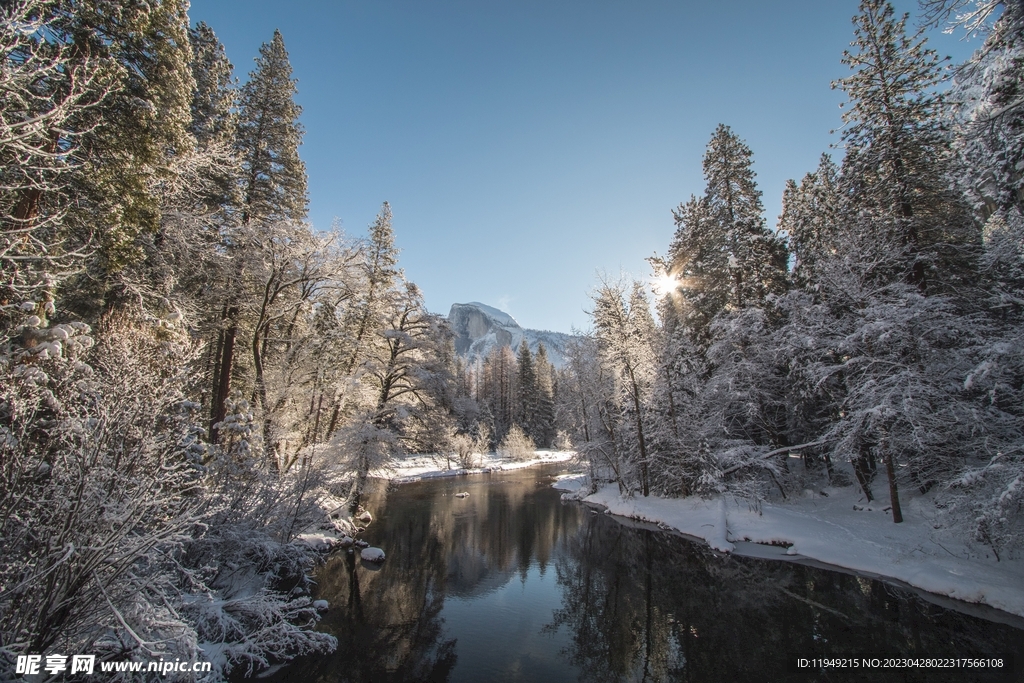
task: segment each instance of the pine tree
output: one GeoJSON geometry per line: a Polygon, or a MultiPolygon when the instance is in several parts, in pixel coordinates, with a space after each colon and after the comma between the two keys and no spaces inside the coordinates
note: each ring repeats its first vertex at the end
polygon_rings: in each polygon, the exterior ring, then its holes
{"type": "Polygon", "coordinates": [[[703,163],[707,187],[703,198],[693,197],[673,212],[677,228],[665,263],[656,264],[679,283],[672,297],[677,309],[676,315],[686,333],[700,345],[707,346],[711,322],[722,310],[763,305],[768,296],[785,291],[788,255],[783,240],[769,231],[765,224],[761,194],[756,184],[751,151],[727,126],[719,125],[708,144],[703,163]]]}
{"type": "Polygon", "coordinates": [[[525,339],[518,346],[516,357],[517,362],[516,403],[514,420],[524,431],[528,435],[535,440],[538,403],[537,388],[537,381],[533,356],[525,339]]]}
{"type": "Polygon", "coordinates": [[[539,447],[546,448],[552,445],[555,435],[555,388],[554,369],[547,357],[546,347],[540,342],[534,360],[534,370],[536,390],[536,407],[533,439],[539,447]]]}
{"type": "Polygon", "coordinates": [[[481,389],[478,395],[491,419],[491,435],[494,443],[500,443],[514,423],[515,415],[515,390],[517,375],[517,366],[516,357],[508,347],[502,345],[494,349],[485,359],[483,363],[481,389]]]}
{"type": "MultiPolygon", "coordinates": [[[[69,245],[89,245],[89,249],[76,254],[89,271],[64,292],[80,310],[111,308],[120,296],[115,274],[143,257],[137,238],[157,231],[161,215],[159,184],[172,175],[173,158],[189,151],[193,143],[187,131],[192,80],[189,67],[187,2],[183,0],[127,0],[117,3],[94,0],[74,2],[66,1],[24,5],[26,26],[43,26],[30,40],[15,49],[32,64],[50,63],[55,67],[50,74],[31,83],[32,99],[18,94],[13,113],[16,118],[24,105],[33,110],[29,119],[41,114],[40,125],[23,140],[55,164],[39,169],[24,165],[19,173],[25,182],[3,183],[15,191],[0,202],[9,214],[4,218],[23,229],[43,229],[42,239],[60,253],[69,245]],[[47,219],[59,216],[60,230],[48,230],[47,219]],[[53,172],[60,170],[58,183],[53,172]]],[[[53,297],[52,285],[43,296],[53,297]]]]}
{"type": "Polygon", "coordinates": [[[944,98],[935,88],[945,80],[942,61],[920,35],[908,36],[905,29],[906,15],[896,21],[892,6],[885,0],[862,0],[859,14],[854,18],[855,32],[854,51],[845,51],[843,61],[855,73],[832,84],[843,90],[849,99],[843,117],[842,141],[847,151],[843,166],[844,192],[851,200],[850,215],[871,218],[882,242],[892,239],[907,251],[906,279],[922,290],[926,290],[929,269],[935,269],[946,280],[958,264],[967,260],[961,248],[978,243],[978,230],[960,197],[950,189],[947,177],[952,156],[949,141],[940,116],[944,98]]]}
{"type": "Polygon", "coordinates": [[[807,286],[814,281],[819,261],[835,253],[840,222],[841,199],[839,187],[839,170],[828,155],[823,154],[816,172],[806,174],[799,186],[792,180],[788,181],[783,196],[783,204],[778,226],[779,232],[788,235],[790,248],[795,260],[793,273],[797,286],[807,286]]]}
{"type": "Polygon", "coordinates": [[[961,160],[958,176],[981,221],[987,221],[994,213],[1001,213],[1011,221],[1015,220],[1010,214],[1024,215],[1024,76],[1024,3],[1009,3],[987,36],[984,44],[967,63],[959,67],[950,97],[955,108],[955,146],[961,160]]]}
{"type": "Polygon", "coordinates": [[[727,265],[731,282],[728,303],[737,308],[749,305],[761,305],[769,294],[777,294],[785,290],[788,254],[784,242],[767,229],[763,214],[764,210],[752,167],[752,151],[726,126],[720,124],[709,142],[703,162],[704,175],[707,181],[705,197],[711,217],[716,222],[723,241],[722,246],[728,255],[727,265]]]}
{"type": "Polygon", "coordinates": [[[208,161],[200,172],[207,189],[201,198],[206,212],[222,211],[238,204],[238,177],[233,145],[236,128],[234,109],[236,95],[232,64],[227,59],[223,45],[209,26],[202,22],[189,31],[192,49],[192,72],[196,87],[192,97],[190,130],[200,151],[208,154],[208,161]]]}
{"type": "Polygon", "coordinates": [[[306,216],[308,200],[305,167],[298,153],[304,128],[297,122],[302,109],[293,101],[297,90],[281,32],[275,30],[272,41],[261,46],[256,68],[240,92],[237,137],[237,146],[244,170],[242,193],[242,222],[302,220],[306,216]]]}
{"type": "Polygon", "coordinates": [[[673,211],[677,228],[669,248],[666,272],[678,283],[678,287],[667,300],[676,310],[680,334],[685,334],[702,344],[708,343],[711,320],[727,305],[731,281],[728,270],[729,258],[718,223],[714,220],[708,201],[691,196],[690,200],[673,211]]]}
{"type": "MultiPolygon", "coordinates": [[[[307,204],[305,167],[298,155],[298,148],[301,143],[302,126],[296,121],[302,109],[292,101],[296,88],[281,33],[275,30],[272,41],[261,46],[256,68],[241,91],[235,143],[242,167],[240,220],[243,228],[257,222],[266,227],[278,222],[299,221],[305,217],[307,204]]],[[[217,359],[213,374],[211,438],[216,441],[216,424],[224,419],[224,403],[231,391],[232,376],[235,371],[234,349],[240,323],[239,292],[229,293],[222,311],[222,329],[217,342],[217,359]]],[[[244,284],[244,251],[251,241],[243,230],[228,239],[228,251],[236,262],[235,287],[244,284]]],[[[273,243],[274,235],[250,235],[256,242],[273,243]]]]}

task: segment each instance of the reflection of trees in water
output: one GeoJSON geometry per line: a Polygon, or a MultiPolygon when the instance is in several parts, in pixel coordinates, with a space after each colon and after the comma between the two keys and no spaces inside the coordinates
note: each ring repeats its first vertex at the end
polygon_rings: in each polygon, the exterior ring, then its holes
{"type": "Polygon", "coordinates": [[[387,501],[372,495],[368,504],[376,516],[366,539],[386,550],[389,559],[378,572],[364,567],[354,555],[335,555],[319,573],[319,595],[332,604],[320,627],[339,638],[338,652],[292,664],[276,677],[282,681],[446,681],[457,663],[457,643],[447,635],[441,614],[446,594],[473,597],[502,586],[517,575],[525,576],[534,560],[541,569],[553,565],[563,601],[548,629],[563,631],[570,642],[565,653],[584,681],[856,681],[986,681],[979,672],[947,671],[854,672],[826,675],[793,674],[787,671],[788,655],[822,656],[902,654],[974,656],[1024,651],[1024,632],[948,612],[877,582],[787,563],[721,556],[667,534],[626,527],[575,504],[561,504],[555,491],[536,487],[534,475],[504,476],[501,485],[478,480],[403,486],[387,501]],[[469,490],[470,498],[453,498],[456,490],[469,490]]]}
{"type": "Polygon", "coordinates": [[[930,681],[1003,680],[955,670],[851,673],[817,677],[787,671],[788,655],[831,656],[895,653],[929,656],[972,656],[1023,651],[1024,635],[1021,631],[943,610],[879,582],[788,563],[716,556],[710,551],[662,533],[625,527],[601,516],[584,525],[556,563],[557,579],[563,590],[562,605],[549,628],[567,627],[572,642],[566,653],[585,681],[656,681],[877,680],[930,681]]]}
{"type": "Polygon", "coordinates": [[[365,567],[355,554],[335,555],[318,574],[319,594],[332,605],[318,628],[338,637],[339,647],[332,655],[307,658],[282,672],[281,680],[332,681],[446,681],[456,662],[455,639],[444,639],[443,621],[440,617],[444,598],[445,548],[429,531],[428,520],[410,526],[398,547],[389,549],[387,562],[379,572],[365,567]],[[387,578],[385,571],[402,579],[387,578]]]}
{"type": "Polygon", "coordinates": [[[365,535],[368,541],[385,549],[388,559],[378,572],[367,568],[352,554],[335,555],[318,574],[318,594],[332,605],[318,628],[338,637],[339,649],[332,655],[312,657],[296,662],[278,674],[277,681],[446,681],[457,660],[456,640],[445,638],[444,621],[440,616],[446,595],[471,596],[502,587],[518,572],[524,575],[535,559],[542,569],[550,564],[553,546],[573,536],[585,512],[576,504],[561,505],[557,491],[537,487],[535,474],[522,473],[495,487],[486,480],[461,480],[447,485],[437,482],[406,485],[388,494],[381,487],[371,492],[365,505],[377,516],[365,535]],[[472,496],[462,500],[453,496],[454,490],[469,490],[472,496]]]}
{"type": "Polygon", "coordinates": [[[495,486],[480,485],[470,489],[472,496],[463,500],[441,499],[433,512],[437,537],[447,539],[451,551],[447,590],[452,594],[468,596],[502,587],[517,571],[524,580],[532,563],[536,562],[541,572],[545,572],[550,562],[552,550],[560,538],[570,536],[578,526],[582,511],[575,505],[561,505],[557,492],[546,490],[537,491],[533,480],[511,485],[495,486]]]}

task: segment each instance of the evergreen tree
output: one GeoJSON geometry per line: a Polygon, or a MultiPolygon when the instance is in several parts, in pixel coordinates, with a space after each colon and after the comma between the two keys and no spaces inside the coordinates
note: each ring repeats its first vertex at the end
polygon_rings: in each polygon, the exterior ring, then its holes
{"type": "Polygon", "coordinates": [[[537,379],[535,371],[533,356],[525,339],[519,345],[516,356],[517,362],[516,401],[514,421],[523,429],[525,433],[535,440],[538,403],[537,386],[537,379]]]}
{"type": "Polygon", "coordinates": [[[556,388],[554,370],[547,357],[546,347],[540,342],[534,360],[534,370],[536,390],[536,410],[535,414],[533,439],[539,447],[546,448],[552,445],[555,435],[555,392],[556,388]]]}
{"type": "MultiPolygon", "coordinates": [[[[5,221],[38,235],[22,243],[47,251],[75,251],[74,245],[89,245],[88,250],[75,254],[89,271],[64,293],[81,310],[91,309],[93,314],[116,303],[122,289],[113,276],[142,257],[138,236],[156,232],[160,218],[160,183],[172,176],[174,159],[188,152],[193,144],[187,130],[192,82],[189,66],[187,2],[180,0],[106,2],[101,0],[71,1],[4,5],[23,14],[9,19],[41,28],[16,45],[10,54],[17,71],[49,64],[49,72],[3,106],[15,120],[26,113],[33,129],[21,138],[18,147],[30,147],[46,162],[43,166],[25,165],[29,158],[19,159],[14,183],[4,182],[5,221]],[[59,216],[58,230],[52,221],[59,216]]],[[[51,283],[42,297],[55,296],[51,283]]],[[[13,170],[5,168],[2,175],[10,177],[13,170]]]]}
{"type": "Polygon", "coordinates": [[[665,263],[658,262],[655,267],[664,268],[679,284],[672,298],[677,308],[676,315],[686,333],[703,347],[708,344],[711,321],[723,310],[762,305],[768,296],[785,291],[788,255],[783,240],[766,229],[761,194],[756,184],[751,151],[727,126],[719,125],[709,143],[702,163],[708,188],[702,198],[693,197],[673,212],[677,228],[665,263]]]}
{"type": "Polygon", "coordinates": [[[231,208],[238,204],[238,172],[233,146],[236,129],[234,110],[236,95],[232,64],[228,61],[223,46],[211,28],[202,22],[189,31],[192,50],[192,72],[196,87],[192,98],[190,131],[194,137],[200,150],[208,155],[208,162],[199,174],[205,179],[208,190],[201,198],[207,213],[231,208]]]}
{"type": "MultiPolygon", "coordinates": [[[[275,30],[272,41],[261,46],[256,68],[241,91],[235,142],[242,169],[240,220],[243,227],[258,222],[269,230],[271,224],[298,221],[305,217],[307,204],[305,167],[298,155],[303,130],[297,120],[302,109],[292,101],[296,88],[281,33],[275,30]]],[[[231,392],[232,376],[236,372],[235,345],[239,329],[241,311],[238,300],[241,295],[238,291],[228,293],[222,312],[222,329],[218,338],[213,376],[211,438],[217,439],[216,425],[224,419],[226,401],[231,392]]],[[[242,230],[228,237],[228,252],[236,263],[232,286],[244,286],[246,250],[255,243],[274,244],[274,235],[260,235],[242,230]]]]}
{"type": "Polygon", "coordinates": [[[306,216],[308,200],[305,167],[298,153],[304,128],[297,122],[302,109],[293,101],[297,90],[281,33],[275,29],[272,41],[261,46],[256,68],[240,92],[237,137],[237,147],[244,171],[242,193],[242,223],[255,220],[272,221],[302,220],[306,216]]]}
{"type": "Polygon", "coordinates": [[[729,255],[724,246],[719,226],[713,218],[708,201],[691,196],[690,200],[673,211],[677,228],[669,248],[666,272],[678,283],[678,287],[667,300],[674,306],[680,334],[685,334],[702,344],[708,343],[711,320],[725,307],[729,297],[730,280],[728,271],[729,255]]]}
{"type": "Polygon", "coordinates": [[[809,285],[815,279],[818,263],[836,251],[841,205],[838,168],[827,154],[823,154],[817,170],[805,175],[799,186],[792,180],[788,180],[783,196],[783,204],[778,226],[779,232],[787,235],[795,261],[793,271],[794,279],[799,286],[809,285]]]}
{"type": "Polygon", "coordinates": [[[1011,221],[1020,220],[1012,216],[1024,216],[1024,107],[1021,103],[1024,99],[1024,3],[1009,3],[987,36],[984,44],[967,63],[959,68],[950,98],[955,108],[956,149],[962,161],[957,174],[981,221],[987,221],[994,213],[1001,213],[1011,221]]]}
{"type": "MultiPolygon", "coordinates": [[[[4,56],[0,79],[0,263],[0,301],[39,301],[35,315],[45,322],[54,299],[54,286],[80,268],[90,238],[67,230],[63,220],[70,204],[61,200],[84,161],[78,150],[85,129],[75,127],[87,117],[85,112],[102,102],[114,86],[113,70],[106,62],[75,60],[73,45],[58,41],[49,42],[38,39],[46,34],[48,15],[41,0],[19,4],[9,3],[0,7],[0,51],[4,56]]],[[[0,308],[0,323],[5,329],[10,322],[7,309],[0,308]]]]}
{"type": "Polygon", "coordinates": [[[752,167],[752,151],[726,126],[720,124],[709,142],[703,162],[704,175],[707,181],[706,200],[708,210],[720,233],[721,247],[728,256],[727,262],[730,284],[728,303],[737,308],[749,305],[761,305],[769,294],[777,294],[785,290],[788,254],[784,242],[767,229],[763,214],[764,210],[752,167]]]}
{"type": "Polygon", "coordinates": [[[514,423],[515,415],[515,389],[517,381],[517,366],[516,357],[507,346],[498,346],[486,357],[483,364],[481,388],[478,395],[491,419],[490,429],[492,439],[495,444],[500,443],[514,423]]]}
{"type": "Polygon", "coordinates": [[[892,6],[885,0],[862,0],[859,14],[854,18],[855,32],[854,51],[845,51],[843,61],[854,73],[832,85],[843,90],[849,98],[844,114],[842,139],[847,151],[843,166],[844,192],[850,199],[849,214],[872,219],[883,243],[891,239],[906,250],[906,279],[924,291],[932,268],[946,280],[954,269],[969,261],[961,247],[977,244],[979,234],[960,197],[949,188],[951,149],[940,115],[944,97],[935,88],[945,80],[942,62],[920,34],[908,36],[905,30],[907,15],[896,21],[892,6]]]}

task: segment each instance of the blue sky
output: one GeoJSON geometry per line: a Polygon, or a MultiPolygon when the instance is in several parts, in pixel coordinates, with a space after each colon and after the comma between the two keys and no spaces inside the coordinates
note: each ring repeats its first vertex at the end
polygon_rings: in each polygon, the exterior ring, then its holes
{"type": "MultiPolygon", "coordinates": [[[[770,226],[776,224],[785,180],[803,177],[838,138],[841,95],[829,82],[847,74],[839,59],[851,40],[856,0],[734,0],[728,3],[648,0],[632,3],[595,0],[465,0],[350,2],[338,0],[192,0],[191,19],[206,21],[223,41],[240,81],[246,78],[261,43],[281,29],[297,79],[306,135],[300,152],[309,173],[310,219],[316,228],[328,228],[337,216],[348,234],[362,236],[385,199],[391,203],[402,268],[423,290],[429,310],[446,313],[453,302],[481,301],[508,311],[525,327],[565,331],[588,326],[589,293],[600,272],[647,277],[646,257],[666,250],[674,230],[671,209],[705,188],[700,167],[704,148],[718,122],[728,124],[751,147],[770,226]]],[[[932,30],[929,40],[940,53],[962,62],[976,45],[932,30]]],[[[901,1],[896,10],[916,12],[914,1],[901,1]]]]}

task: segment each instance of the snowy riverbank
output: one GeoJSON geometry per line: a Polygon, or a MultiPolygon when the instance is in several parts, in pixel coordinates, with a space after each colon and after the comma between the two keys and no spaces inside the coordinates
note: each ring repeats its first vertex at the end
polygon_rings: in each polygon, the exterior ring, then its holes
{"type": "MultiPolygon", "coordinates": [[[[972,603],[981,603],[1024,618],[1024,560],[997,560],[978,546],[968,547],[947,530],[939,528],[927,499],[910,499],[904,509],[905,522],[895,525],[881,502],[865,506],[854,487],[825,489],[823,493],[806,492],[804,497],[777,505],[764,502],[760,512],[751,509],[746,501],[726,499],[621,498],[616,485],[610,485],[585,498],[585,502],[604,506],[613,514],[650,522],[702,539],[718,551],[768,557],[752,544],[783,546],[777,550],[793,559],[802,557],[869,576],[894,579],[925,591],[972,603]]],[[[554,487],[571,492],[580,490],[583,477],[564,477],[554,487]]]]}
{"type": "Polygon", "coordinates": [[[538,450],[531,459],[519,461],[505,459],[494,453],[476,454],[477,468],[461,468],[455,459],[451,460],[450,467],[444,456],[432,455],[418,455],[410,456],[394,463],[389,469],[372,472],[373,477],[388,479],[396,483],[406,483],[433,478],[458,476],[516,469],[549,463],[566,462],[576,454],[572,451],[538,450]]]}

